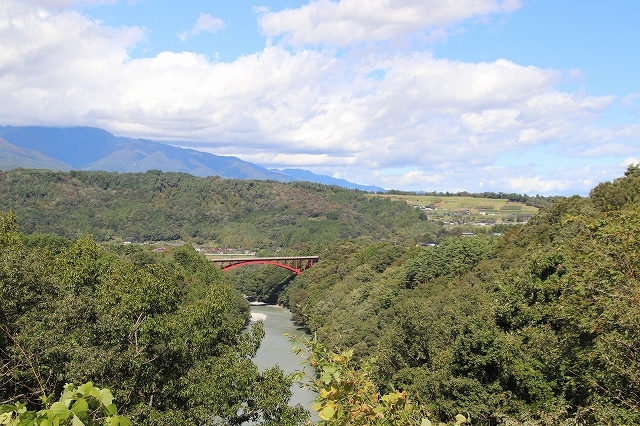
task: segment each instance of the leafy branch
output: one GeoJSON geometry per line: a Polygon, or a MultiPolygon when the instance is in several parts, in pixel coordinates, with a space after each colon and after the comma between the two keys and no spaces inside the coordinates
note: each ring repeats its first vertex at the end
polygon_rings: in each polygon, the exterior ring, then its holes
{"type": "Polygon", "coordinates": [[[118,415],[116,406],[113,402],[113,397],[109,389],[100,389],[89,382],[77,387],[73,384],[66,384],[59,400],[49,405],[50,397],[41,397],[47,408],[36,412],[28,410],[26,406],[21,403],[0,405],[0,425],[15,426],[64,426],[68,425],[77,426],[107,425],[112,426],[128,426],[132,423],[128,418],[118,415]]]}

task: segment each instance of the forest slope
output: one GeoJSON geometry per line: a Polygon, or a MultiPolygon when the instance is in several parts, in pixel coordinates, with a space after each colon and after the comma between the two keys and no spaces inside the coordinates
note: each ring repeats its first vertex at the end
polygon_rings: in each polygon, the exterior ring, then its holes
{"type": "MultiPolygon", "coordinates": [[[[248,315],[248,304],[215,266],[186,244],[160,256],[140,247],[116,245],[102,249],[89,236],[72,241],[50,235],[18,233],[15,215],[0,212],[0,374],[0,404],[26,403],[33,409],[47,407],[51,395],[60,393],[67,383],[93,382],[112,391],[120,411],[137,425],[237,425],[250,421],[263,425],[303,425],[308,416],[302,406],[288,407],[292,381],[276,366],[260,372],[252,361],[264,334],[261,324],[242,334],[248,315]]],[[[0,414],[0,424],[12,420],[0,414]]]]}
{"type": "Polygon", "coordinates": [[[326,346],[354,349],[356,358],[378,358],[375,380],[381,388],[407,390],[440,419],[448,422],[458,413],[469,413],[474,425],[562,425],[587,424],[631,425],[640,423],[640,282],[640,243],[640,168],[631,166],[622,178],[596,186],[588,198],[575,197],[560,201],[503,238],[479,237],[445,239],[437,248],[400,247],[386,242],[363,247],[346,241],[323,252],[321,262],[293,282],[285,297],[300,322],[306,324],[326,346]]]}
{"type": "Polygon", "coordinates": [[[0,171],[0,205],[13,211],[18,217],[20,230],[29,233],[36,232],[53,233],[73,239],[90,232],[97,241],[121,240],[132,237],[140,241],[160,240],[215,241],[222,246],[239,247],[250,249],[301,246],[342,239],[363,237],[377,239],[394,237],[412,242],[437,232],[438,226],[429,223],[424,215],[401,202],[379,199],[367,199],[362,192],[306,182],[280,183],[272,181],[228,180],[215,177],[201,178],[181,173],[165,173],[158,171],[124,174],[101,172],[60,172],[29,170],[0,171]]]}

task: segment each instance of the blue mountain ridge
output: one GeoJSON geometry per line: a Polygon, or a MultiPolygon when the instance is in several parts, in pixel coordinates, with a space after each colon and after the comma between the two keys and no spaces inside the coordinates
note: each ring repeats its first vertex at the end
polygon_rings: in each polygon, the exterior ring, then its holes
{"type": "Polygon", "coordinates": [[[287,169],[291,174],[286,171],[273,170],[230,156],[220,156],[200,151],[178,147],[143,139],[133,139],[115,136],[105,130],[91,127],[74,127],[0,126],[0,138],[4,139],[3,150],[0,150],[0,168],[7,169],[20,167],[59,170],[100,170],[112,172],[143,172],[156,169],[166,172],[182,172],[201,177],[214,176],[230,179],[240,179],[273,180],[282,182],[307,181],[366,191],[385,192],[382,188],[359,185],[340,179],[319,175],[300,169],[287,169]]]}
{"type": "Polygon", "coordinates": [[[337,186],[352,189],[356,189],[368,192],[386,192],[386,189],[380,187],[367,185],[362,185],[350,182],[346,180],[323,175],[318,175],[306,170],[300,169],[284,169],[279,171],[287,175],[300,180],[321,183],[321,184],[337,186]]]}
{"type": "Polygon", "coordinates": [[[0,170],[8,170],[21,167],[25,168],[40,169],[47,168],[64,171],[72,170],[71,166],[63,162],[59,161],[47,156],[36,150],[24,149],[11,144],[4,139],[0,138],[0,170]]]}

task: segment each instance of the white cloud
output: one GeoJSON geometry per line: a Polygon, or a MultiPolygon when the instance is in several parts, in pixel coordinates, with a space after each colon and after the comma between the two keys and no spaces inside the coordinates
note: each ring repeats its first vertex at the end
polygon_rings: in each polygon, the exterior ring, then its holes
{"type": "MultiPolygon", "coordinates": [[[[292,51],[278,44],[231,62],[212,62],[201,54],[164,52],[150,58],[132,59],[127,52],[145,37],[140,27],[110,28],[77,12],[36,10],[11,1],[0,12],[0,125],[93,125],[120,135],[174,141],[221,155],[232,155],[270,167],[305,167],[315,171],[332,168],[351,181],[400,189],[540,192],[561,191],[586,193],[584,174],[611,179],[617,170],[550,167],[547,174],[518,165],[494,166],[496,156],[506,152],[517,152],[543,144],[552,144],[560,154],[571,157],[611,155],[617,164],[637,156],[640,126],[602,127],[597,120],[614,99],[560,91],[555,87],[567,77],[558,71],[520,65],[504,59],[492,62],[468,63],[435,58],[426,52],[351,51],[349,55],[337,55],[330,50],[299,49],[292,51]]],[[[476,4],[464,13],[458,2],[455,8],[430,18],[437,26],[480,14],[476,4]]],[[[495,14],[507,9],[507,3],[477,2],[495,14]]],[[[424,14],[422,3],[408,1],[393,3],[415,11],[424,14]]],[[[194,26],[202,31],[214,29],[216,18],[211,17],[194,26]]],[[[381,2],[374,2],[372,8],[359,12],[349,9],[342,14],[375,13],[381,2]]],[[[343,8],[354,4],[346,0],[333,5],[343,8]]],[[[449,2],[434,2],[438,7],[446,9],[449,2]]],[[[322,1],[311,5],[326,7],[322,1]]]]}
{"type": "Polygon", "coordinates": [[[201,13],[196,21],[194,25],[190,30],[182,32],[177,35],[182,41],[186,41],[189,37],[203,33],[215,34],[221,30],[225,28],[225,22],[221,19],[205,13],[201,13]]]}
{"type": "Polygon", "coordinates": [[[40,9],[36,11],[22,4],[10,3],[0,9],[0,87],[5,107],[0,110],[0,121],[23,122],[67,122],[75,120],[97,100],[92,96],[112,96],[107,89],[116,76],[114,64],[124,65],[128,58],[127,50],[145,37],[142,30],[136,27],[117,29],[102,26],[80,14],[72,11],[62,13],[40,9]]]}
{"type": "Polygon", "coordinates": [[[435,32],[467,19],[484,15],[511,12],[520,7],[520,2],[516,0],[501,1],[496,0],[355,0],[316,0],[298,9],[289,9],[278,12],[266,12],[260,18],[260,25],[265,35],[272,37],[286,34],[287,41],[295,45],[318,44],[329,44],[339,46],[346,46],[365,41],[375,41],[386,40],[428,29],[435,32]]]}
{"type": "Polygon", "coordinates": [[[631,157],[625,159],[620,166],[625,168],[625,169],[632,165],[640,165],[640,158],[636,157],[631,157]]]}
{"type": "Polygon", "coordinates": [[[532,192],[551,193],[556,193],[564,191],[568,187],[569,183],[566,179],[544,179],[538,176],[521,176],[510,180],[510,187],[515,191],[521,193],[527,193],[531,194],[532,192]]]}

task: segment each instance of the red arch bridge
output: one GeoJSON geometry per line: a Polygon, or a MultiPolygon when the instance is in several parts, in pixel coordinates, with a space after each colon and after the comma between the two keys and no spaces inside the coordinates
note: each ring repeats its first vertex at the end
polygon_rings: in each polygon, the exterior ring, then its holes
{"type": "Polygon", "coordinates": [[[273,265],[284,268],[298,275],[303,271],[310,268],[319,260],[319,256],[296,256],[294,257],[256,257],[218,258],[214,257],[210,259],[213,262],[219,264],[222,270],[227,270],[242,266],[254,264],[266,264],[273,265]]]}

